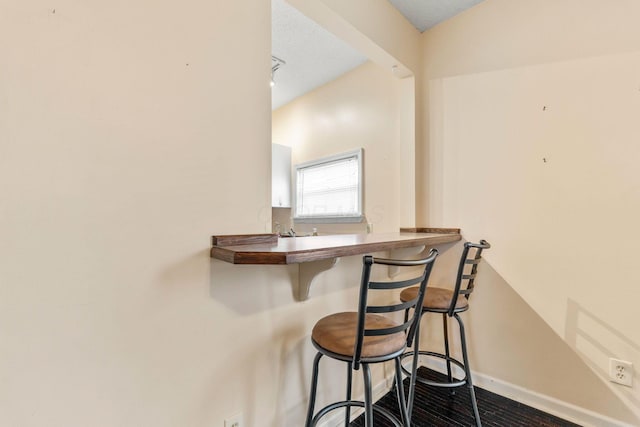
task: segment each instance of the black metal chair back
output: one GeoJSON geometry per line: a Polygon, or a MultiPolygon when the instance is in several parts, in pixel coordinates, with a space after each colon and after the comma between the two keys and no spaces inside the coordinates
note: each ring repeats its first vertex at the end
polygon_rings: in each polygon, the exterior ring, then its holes
{"type": "MultiPolygon", "coordinates": [[[[349,426],[351,406],[363,407],[366,427],[374,427],[378,421],[374,421],[374,411],[383,416],[396,427],[410,427],[410,420],[405,399],[400,358],[408,346],[412,343],[418,331],[417,327],[429,276],[439,251],[432,249],[428,257],[418,260],[397,260],[364,256],[363,267],[358,307],[358,311],[341,312],[328,315],[316,322],[311,335],[312,342],[318,351],[314,360],[308,409],[306,427],[315,427],[320,419],[333,410],[345,407],[344,425],[349,426]],[[315,407],[320,359],[325,356],[345,362],[347,366],[347,383],[345,400],[332,403],[315,412],[315,407]],[[374,406],[372,389],[370,364],[384,362],[394,360],[395,368],[395,388],[401,417],[401,421],[385,408],[374,406]],[[403,280],[379,280],[371,273],[375,265],[398,267],[401,271],[407,270],[403,280]],[[374,301],[389,297],[388,290],[410,288],[417,291],[405,302],[383,304],[374,301]],[[364,400],[356,401],[351,399],[353,370],[359,370],[360,366],[363,374],[364,388],[364,400]],[[401,322],[384,314],[413,311],[413,317],[397,316],[405,319],[401,322]],[[377,290],[384,291],[379,298],[372,298],[370,304],[370,294],[377,290]]],[[[411,381],[410,391],[416,382],[411,381]]]]}
{"type": "Polygon", "coordinates": [[[363,258],[363,268],[358,311],[358,328],[353,359],[353,367],[357,370],[361,362],[362,349],[365,337],[391,335],[399,332],[406,331],[406,345],[411,346],[415,335],[416,325],[420,315],[420,310],[415,307],[422,307],[426,287],[435,260],[438,254],[437,249],[432,249],[426,258],[415,260],[398,260],[372,257],[368,255],[363,258]],[[420,289],[415,298],[405,302],[380,305],[369,305],[370,290],[395,290],[412,286],[419,284],[420,289]],[[393,281],[371,281],[372,268],[375,264],[398,267],[421,267],[420,273],[408,279],[393,281]],[[385,314],[397,312],[405,312],[410,309],[414,315],[405,317],[403,322],[392,327],[380,328],[367,328],[365,320],[367,313],[378,314],[385,314]]]}
{"type": "Polygon", "coordinates": [[[477,273],[478,265],[480,263],[482,251],[492,246],[485,240],[480,240],[480,243],[465,242],[458,269],[456,283],[454,289],[454,298],[452,298],[450,306],[448,310],[448,315],[453,316],[456,306],[457,299],[455,295],[462,295],[469,300],[470,295],[474,289],[474,284],[477,273]]]}

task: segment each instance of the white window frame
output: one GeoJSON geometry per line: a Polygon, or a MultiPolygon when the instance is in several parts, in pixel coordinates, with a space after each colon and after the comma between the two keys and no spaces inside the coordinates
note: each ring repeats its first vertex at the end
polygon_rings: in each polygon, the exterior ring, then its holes
{"type": "Polygon", "coordinates": [[[294,182],[294,222],[301,223],[353,223],[362,222],[364,218],[363,209],[363,195],[364,191],[363,168],[363,148],[359,149],[306,162],[295,165],[294,182]],[[347,215],[308,215],[302,216],[298,214],[298,206],[299,192],[298,183],[299,171],[304,169],[342,160],[346,160],[356,158],[358,170],[358,190],[357,201],[358,207],[356,213],[347,215]]]}

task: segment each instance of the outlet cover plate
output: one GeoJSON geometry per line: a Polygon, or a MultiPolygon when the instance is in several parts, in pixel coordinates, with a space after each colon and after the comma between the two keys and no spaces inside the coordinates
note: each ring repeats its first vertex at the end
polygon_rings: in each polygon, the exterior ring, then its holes
{"type": "Polygon", "coordinates": [[[630,387],[634,386],[633,385],[633,364],[630,362],[612,358],[609,358],[609,377],[610,381],[623,385],[630,387]]]}

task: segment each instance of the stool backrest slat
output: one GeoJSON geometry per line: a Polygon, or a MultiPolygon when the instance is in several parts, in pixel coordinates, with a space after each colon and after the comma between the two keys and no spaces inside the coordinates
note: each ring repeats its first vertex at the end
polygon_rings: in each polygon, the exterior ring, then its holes
{"type": "Polygon", "coordinates": [[[448,312],[452,317],[456,307],[457,295],[462,295],[469,300],[470,295],[474,289],[478,266],[481,260],[482,251],[492,246],[485,240],[480,240],[480,243],[465,242],[458,269],[454,293],[448,312]]]}
{"type": "Polygon", "coordinates": [[[415,260],[398,260],[374,257],[369,255],[363,256],[363,266],[358,307],[358,329],[356,337],[353,361],[353,369],[358,369],[360,363],[362,347],[366,336],[381,336],[394,334],[400,332],[406,332],[406,345],[410,346],[414,340],[416,322],[419,317],[420,310],[415,310],[416,307],[422,307],[424,295],[432,268],[438,253],[437,249],[432,249],[426,258],[415,260]],[[400,303],[395,302],[382,305],[369,303],[370,290],[395,290],[412,286],[419,284],[419,291],[414,299],[400,303]],[[378,314],[383,313],[406,312],[411,311],[411,316],[405,315],[403,322],[391,327],[370,329],[366,328],[366,315],[370,313],[378,314]],[[381,281],[371,281],[372,270],[375,265],[383,265],[395,267],[402,269],[408,269],[412,277],[408,279],[381,281]]]}

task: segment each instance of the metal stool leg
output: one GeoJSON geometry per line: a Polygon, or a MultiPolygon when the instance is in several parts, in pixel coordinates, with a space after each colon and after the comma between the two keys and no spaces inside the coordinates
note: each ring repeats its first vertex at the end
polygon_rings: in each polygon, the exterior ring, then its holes
{"type": "Polygon", "coordinates": [[[364,394],[365,416],[365,427],[374,427],[373,414],[373,402],[371,380],[371,373],[369,365],[363,362],[362,366],[363,370],[364,388],[364,394]]]}
{"type": "Polygon", "coordinates": [[[479,411],[477,404],[475,393],[472,380],[467,351],[465,332],[464,325],[461,319],[457,313],[454,315],[459,324],[460,330],[461,343],[463,356],[464,366],[466,377],[466,382],[469,389],[474,415],[477,427],[482,427],[479,411]]]}
{"type": "Polygon", "coordinates": [[[415,333],[413,345],[413,352],[412,365],[410,377],[410,383],[407,402],[407,411],[409,419],[411,419],[414,400],[415,398],[415,389],[417,374],[417,369],[419,358],[420,325],[422,317],[422,313],[421,312],[416,320],[415,333]]]}
{"type": "Polygon", "coordinates": [[[395,378],[397,395],[399,408],[401,416],[403,427],[410,427],[410,419],[407,410],[406,402],[404,392],[404,388],[402,382],[402,371],[400,357],[396,357],[395,360],[395,378]]]}
{"type": "Polygon", "coordinates": [[[452,374],[450,358],[449,336],[448,331],[448,322],[447,313],[442,313],[443,321],[443,325],[444,343],[446,360],[447,372],[447,378],[449,383],[453,382],[452,378],[452,374]]]}
{"type": "MultiPolygon", "coordinates": [[[[352,377],[353,371],[352,366],[352,362],[348,362],[348,366],[347,367],[348,371],[347,376],[347,381],[346,400],[349,401],[351,400],[352,384],[352,377]]],[[[351,406],[347,405],[345,409],[345,422],[344,427],[348,427],[350,422],[350,410],[351,406]]]]}
{"type": "Polygon", "coordinates": [[[319,351],[314,359],[314,362],[312,374],[311,386],[309,402],[307,417],[305,425],[307,427],[312,427],[312,421],[315,404],[317,388],[318,377],[319,367],[319,362],[323,355],[319,351]]]}

